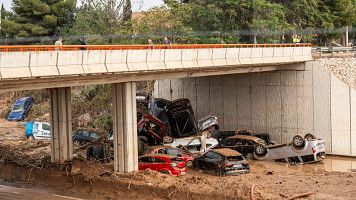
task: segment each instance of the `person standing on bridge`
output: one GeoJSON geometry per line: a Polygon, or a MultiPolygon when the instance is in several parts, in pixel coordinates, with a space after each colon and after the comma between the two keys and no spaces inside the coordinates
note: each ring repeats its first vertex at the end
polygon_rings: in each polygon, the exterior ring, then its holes
{"type": "Polygon", "coordinates": [[[154,49],[154,44],[152,40],[153,39],[148,39],[148,48],[150,49],[154,49]]]}
{"type": "MultiPolygon", "coordinates": [[[[62,45],[62,39],[60,36],[56,42],[55,41],[55,46],[63,46],[62,45]]],[[[57,48],[57,47],[54,49],[57,51],[61,50],[61,48],[57,48]]]]}

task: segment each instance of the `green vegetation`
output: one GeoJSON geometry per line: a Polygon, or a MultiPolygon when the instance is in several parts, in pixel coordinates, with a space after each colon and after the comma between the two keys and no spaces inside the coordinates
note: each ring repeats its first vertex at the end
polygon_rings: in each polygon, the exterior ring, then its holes
{"type": "Polygon", "coordinates": [[[131,9],[131,0],[83,0],[80,8],[75,8],[76,0],[14,0],[11,13],[2,9],[2,29],[0,37],[7,35],[11,38],[18,38],[38,36],[48,36],[36,42],[47,43],[53,42],[50,37],[57,35],[68,36],[65,42],[70,43],[78,43],[78,38],[84,35],[90,44],[128,44],[147,43],[148,38],[153,39],[154,43],[161,43],[163,36],[168,36],[176,43],[249,43],[254,42],[256,38],[259,43],[270,42],[290,42],[291,35],[296,34],[302,35],[304,39],[310,42],[316,36],[313,40],[339,38],[345,26],[356,26],[356,0],[225,0],[165,0],[165,5],[154,8],[146,12],[133,15],[131,9]],[[336,33],[330,30],[338,30],[336,33]]]}
{"type": "Polygon", "coordinates": [[[61,33],[65,33],[71,26],[74,20],[76,0],[13,0],[13,4],[12,8],[13,12],[11,16],[3,16],[7,18],[2,20],[2,27],[3,31],[11,37],[19,37],[42,36],[50,36],[61,33]]]}

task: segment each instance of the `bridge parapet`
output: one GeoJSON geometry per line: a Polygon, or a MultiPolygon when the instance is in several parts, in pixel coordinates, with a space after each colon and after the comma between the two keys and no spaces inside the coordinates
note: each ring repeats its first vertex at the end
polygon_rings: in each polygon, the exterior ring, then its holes
{"type": "Polygon", "coordinates": [[[0,47],[0,80],[6,79],[29,78],[61,76],[114,73],[158,71],[171,70],[184,70],[198,68],[227,67],[246,67],[256,65],[264,65],[281,64],[301,62],[312,60],[311,52],[311,48],[310,44],[290,45],[265,45],[261,46],[241,45],[173,45],[165,46],[163,45],[154,47],[141,45],[135,46],[60,46],[61,50],[56,51],[54,46],[43,47],[39,46],[18,47],[14,46],[8,47],[0,47]],[[86,50],[77,50],[81,48],[86,48],[86,50]]]}

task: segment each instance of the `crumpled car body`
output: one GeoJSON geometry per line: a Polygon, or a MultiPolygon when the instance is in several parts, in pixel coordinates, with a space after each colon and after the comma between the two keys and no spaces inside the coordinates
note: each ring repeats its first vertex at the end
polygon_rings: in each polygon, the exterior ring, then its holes
{"type": "MultiPolygon", "coordinates": [[[[202,145],[201,139],[198,135],[197,137],[193,137],[177,138],[171,143],[170,144],[166,144],[164,145],[171,146],[182,149],[192,154],[198,154],[202,152],[202,145]]],[[[207,139],[206,140],[206,147],[204,151],[203,149],[203,152],[206,152],[215,147],[219,144],[217,140],[214,138],[209,138],[207,139]]]]}
{"type": "Polygon", "coordinates": [[[215,129],[219,128],[217,117],[213,116],[208,116],[202,119],[197,122],[194,114],[190,100],[186,98],[179,99],[171,101],[165,99],[157,98],[149,103],[150,114],[156,117],[163,122],[166,126],[170,135],[174,138],[188,137],[209,129],[212,127],[215,129]]]}
{"type": "Polygon", "coordinates": [[[140,120],[137,125],[138,136],[140,140],[151,145],[153,145],[172,142],[174,140],[173,139],[169,134],[168,130],[164,122],[153,116],[148,114],[144,114],[142,118],[140,120]]]}
{"type": "Polygon", "coordinates": [[[249,173],[250,169],[249,163],[245,159],[240,153],[231,149],[227,148],[223,148],[219,149],[213,149],[199,157],[196,157],[193,162],[193,168],[202,170],[205,172],[212,173],[216,175],[222,176],[227,175],[236,175],[245,173],[249,173]]]}

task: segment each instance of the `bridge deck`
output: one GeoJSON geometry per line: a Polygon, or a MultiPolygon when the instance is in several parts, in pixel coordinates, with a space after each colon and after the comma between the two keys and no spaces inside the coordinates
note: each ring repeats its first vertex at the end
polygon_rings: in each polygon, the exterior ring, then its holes
{"type": "Polygon", "coordinates": [[[0,90],[27,89],[74,86],[86,84],[111,83],[153,79],[187,77],[185,76],[197,76],[214,75],[230,73],[245,73],[257,71],[267,71],[276,70],[278,66],[304,62],[312,59],[310,44],[260,44],[256,45],[250,44],[202,44],[197,45],[95,45],[31,46],[0,46],[0,90]]]}

